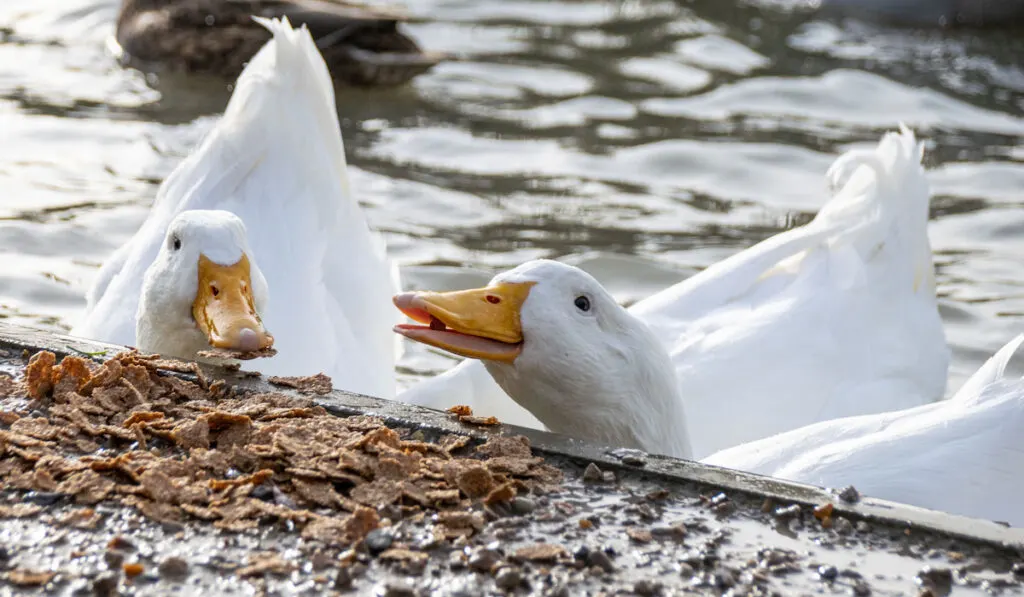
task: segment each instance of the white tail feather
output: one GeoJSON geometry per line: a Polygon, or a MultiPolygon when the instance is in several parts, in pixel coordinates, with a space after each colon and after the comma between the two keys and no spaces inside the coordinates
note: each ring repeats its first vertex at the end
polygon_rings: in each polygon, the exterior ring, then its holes
{"type": "Polygon", "coordinates": [[[1010,361],[1024,343],[1024,334],[1020,334],[1006,344],[983,364],[963,385],[952,399],[956,401],[970,401],[983,396],[983,390],[988,386],[1004,378],[1006,369],[1010,361]]]}

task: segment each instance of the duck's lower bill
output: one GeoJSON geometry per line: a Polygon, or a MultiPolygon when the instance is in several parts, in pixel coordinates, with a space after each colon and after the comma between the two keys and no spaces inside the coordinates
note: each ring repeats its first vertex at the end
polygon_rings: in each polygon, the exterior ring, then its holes
{"type": "Polygon", "coordinates": [[[520,317],[520,310],[528,295],[532,284],[506,283],[479,289],[443,293],[431,292],[413,292],[396,295],[393,299],[395,305],[411,319],[424,325],[402,324],[395,327],[394,331],[410,339],[466,357],[501,362],[513,362],[522,351],[523,339],[520,317]]]}
{"type": "Polygon", "coordinates": [[[204,255],[200,255],[198,267],[198,287],[192,310],[193,316],[200,331],[207,336],[210,345],[215,348],[244,352],[251,352],[273,347],[274,338],[264,327],[256,310],[251,288],[250,265],[247,256],[243,255],[239,261],[231,265],[219,265],[204,255]]]}

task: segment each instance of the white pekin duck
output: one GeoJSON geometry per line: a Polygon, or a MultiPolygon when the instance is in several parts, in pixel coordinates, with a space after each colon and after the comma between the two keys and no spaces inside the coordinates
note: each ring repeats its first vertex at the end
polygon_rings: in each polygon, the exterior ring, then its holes
{"type": "MultiPolygon", "coordinates": [[[[158,254],[172,220],[186,210],[227,210],[244,221],[252,253],[266,279],[270,300],[260,315],[273,335],[277,356],[260,361],[259,369],[267,374],[302,375],[321,371],[330,375],[338,388],[386,397],[394,397],[397,343],[388,328],[399,319],[387,302],[397,287],[397,272],[387,261],[383,241],[371,231],[350,188],[331,80],[323,60],[305,28],[293,29],[287,20],[257,20],[274,35],[241,73],[225,113],[197,150],[187,157],[163,183],[147,219],[137,233],[105,263],[87,297],[88,305],[83,321],[71,331],[75,335],[128,345],[136,343],[137,316],[157,327],[179,314],[138,308],[146,271],[158,254]]],[[[210,341],[219,348],[240,348],[224,340],[218,342],[210,341]]],[[[164,350],[158,338],[143,350],[164,350]]]]}
{"type": "Polygon", "coordinates": [[[1024,489],[1024,378],[1010,378],[1004,371],[1024,340],[1020,334],[996,353],[961,388],[953,398],[900,411],[826,421],[719,452],[705,459],[706,463],[819,486],[837,488],[852,484],[865,495],[941,511],[1024,526],[1019,496],[1024,489]]]}
{"type": "Polygon", "coordinates": [[[414,320],[433,326],[400,325],[398,334],[483,362],[464,363],[449,375],[413,388],[399,399],[440,408],[465,403],[510,422],[530,424],[529,418],[514,412],[509,396],[553,432],[675,456],[702,458],[720,450],[828,419],[908,408],[941,399],[945,388],[949,354],[937,308],[932,257],[927,232],[929,189],[921,163],[922,151],[912,132],[901,126],[901,132],[886,134],[874,150],[853,150],[838,158],[827,177],[839,190],[812,222],[769,238],[625,310],[615,305],[596,281],[577,269],[551,262],[531,262],[496,277],[486,289],[448,293],[406,293],[395,297],[395,304],[414,320]],[[602,311],[584,317],[574,301],[581,297],[602,311]],[[505,393],[482,378],[484,367],[505,393]],[[652,333],[660,343],[635,340],[652,333]]]}

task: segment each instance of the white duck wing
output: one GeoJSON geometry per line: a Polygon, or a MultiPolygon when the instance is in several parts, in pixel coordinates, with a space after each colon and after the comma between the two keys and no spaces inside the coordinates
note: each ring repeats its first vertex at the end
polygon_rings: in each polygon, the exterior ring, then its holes
{"type": "Polygon", "coordinates": [[[306,29],[293,30],[286,20],[260,20],[274,35],[243,71],[223,117],[200,145],[164,182],[147,220],[122,251],[127,254],[120,271],[113,275],[88,317],[75,333],[122,343],[129,328],[134,339],[135,313],[144,272],[155,256],[169,222],[181,211],[192,209],[226,209],[244,220],[253,252],[270,288],[270,304],[263,320],[274,337],[278,355],[258,363],[263,373],[297,375],[321,371],[330,374],[339,388],[387,397],[394,396],[395,342],[390,326],[399,320],[389,302],[397,288],[380,239],[370,229],[350,189],[330,77],[322,59],[306,29]]]}
{"type": "Polygon", "coordinates": [[[865,495],[963,515],[1007,522],[1017,526],[1024,526],[1024,517],[1019,508],[1019,497],[1024,485],[1024,379],[1009,380],[1004,377],[1005,366],[1024,341],[1023,335],[1015,338],[986,363],[953,399],[912,409],[877,430],[810,450],[777,469],[773,476],[826,487],[837,487],[852,484],[865,495]]]}
{"type": "Polygon", "coordinates": [[[920,161],[921,149],[910,130],[887,134],[875,150],[849,152],[838,159],[828,175],[834,183],[849,179],[809,225],[780,234],[717,264],[670,289],[635,305],[631,311],[650,325],[670,349],[685,402],[694,454],[698,459],[730,447],[828,419],[907,408],[940,398],[944,390],[949,356],[934,295],[933,267],[927,234],[928,186],[920,161]]]}

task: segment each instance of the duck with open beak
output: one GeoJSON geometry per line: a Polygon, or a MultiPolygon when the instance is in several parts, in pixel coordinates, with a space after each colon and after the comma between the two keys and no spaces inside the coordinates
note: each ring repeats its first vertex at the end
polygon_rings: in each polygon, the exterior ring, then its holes
{"type": "Polygon", "coordinates": [[[200,253],[198,267],[199,282],[196,297],[192,306],[192,313],[198,327],[207,338],[211,347],[240,352],[254,352],[273,347],[274,338],[264,327],[256,308],[251,288],[250,265],[247,255],[243,254],[240,260],[231,265],[220,265],[200,253]]]}
{"type": "Polygon", "coordinates": [[[524,341],[520,316],[520,311],[530,292],[533,282],[512,283],[503,281],[484,288],[451,292],[408,292],[394,296],[393,303],[408,317],[424,325],[402,324],[395,326],[394,331],[410,339],[463,356],[476,359],[512,363],[521,353],[524,341]]]}

